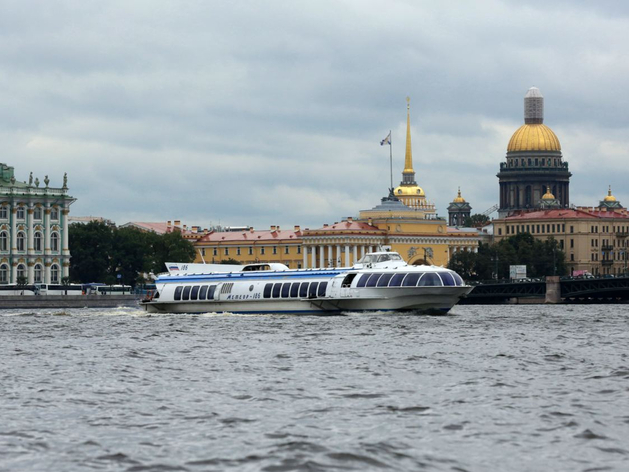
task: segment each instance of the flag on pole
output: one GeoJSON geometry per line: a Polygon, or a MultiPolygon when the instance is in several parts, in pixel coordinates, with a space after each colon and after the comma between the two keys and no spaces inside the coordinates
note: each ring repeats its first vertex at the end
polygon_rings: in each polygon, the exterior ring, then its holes
{"type": "Polygon", "coordinates": [[[381,141],[381,145],[383,145],[387,144],[391,145],[391,132],[381,141]]]}

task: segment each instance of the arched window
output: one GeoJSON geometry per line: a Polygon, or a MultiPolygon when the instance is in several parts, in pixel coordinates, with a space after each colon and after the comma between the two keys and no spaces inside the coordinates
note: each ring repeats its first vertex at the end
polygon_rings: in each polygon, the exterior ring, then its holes
{"type": "Polygon", "coordinates": [[[41,264],[36,264],[34,267],[34,283],[41,283],[42,281],[42,268],[41,264]]]}
{"type": "Polygon", "coordinates": [[[8,281],[9,267],[7,264],[3,264],[1,265],[0,266],[0,283],[7,283],[8,281]]]}
{"type": "Polygon", "coordinates": [[[17,278],[26,278],[26,268],[24,264],[19,264],[17,267],[17,278]]]}
{"type": "Polygon", "coordinates": [[[7,231],[3,231],[1,232],[0,233],[0,251],[8,251],[9,243],[8,245],[9,240],[7,231]]]}
{"type": "Polygon", "coordinates": [[[18,219],[19,219],[23,220],[25,217],[25,211],[24,206],[19,206],[18,208],[17,206],[16,217],[18,219]]]}
{"type": "Polygon", "coordinates": [[[59,283],[59,267],[56,263],[51,266],[51,278],[50,283],[59,283]]]}
{"type": "Polygon", "coordinates": [[[42,211],[41,207],[37,206],[34,209],[33,216],[35,220],[41,220],[42,218],[42,211]]]}
{"type": "Polygon", "coordinates": [[[54,231],[51,235],[51,250],[54,252],[58,252],[59,250],[59,234],[55,232],[54,231]]]}
{"type": "Polygon", "coordinates": [[[41,252],[42,248],[42,233],[38,231],[34,233],[34,250],[40,252],[41,252]]]}
{"type": "Polygon", "coordinates": [[[26,237],[24,232],[21,231],[17,233],[17,240],[16,238],[17,246],[17,250],[21,252],[25,251],[25,241],[26,237]]]}

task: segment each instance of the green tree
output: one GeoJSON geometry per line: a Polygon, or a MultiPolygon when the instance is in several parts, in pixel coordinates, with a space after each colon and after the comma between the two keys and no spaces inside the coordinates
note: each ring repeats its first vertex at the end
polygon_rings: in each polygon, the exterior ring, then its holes
{"type": "Polygon", "coordinates": [[[480,227],[484,226],[489,222],[489,218],[487,215],[479,214],[475,214],[465,218],[464,222],[464,226],[469,227],[480,227]]]}
{"type": "Polygon", "coordinates": [[[179,231],[160,235],[153,233],[147,233],[148,239],[152,252],[149,256],[149,262],[148,271],[156,274],[166,271],[166,262],[181,262],[185,263],[192,262],[195,258],[196,252],[194,246],[191,242],[184,239],[179,231]]]}
{"type": "Polygon", "coordinates": [[[478,257],[476,252],[469,251],[462,251],[454,254],[450,260],[448,266],[449,269],[453,270],[466,280],[471,280],[476,278],[476,269],[478,257]]]}
{"type": "Polygon", "coordinates": [[[105,224],[98,222],[90,222],[86,224],[75,223],[69,226],[69,245],[72,257],[70,268],[70,275],[71,279],[82,283],[99,282],[111,283],[110,270],[110,259],[113,248],[113,229],[105,224]]]}

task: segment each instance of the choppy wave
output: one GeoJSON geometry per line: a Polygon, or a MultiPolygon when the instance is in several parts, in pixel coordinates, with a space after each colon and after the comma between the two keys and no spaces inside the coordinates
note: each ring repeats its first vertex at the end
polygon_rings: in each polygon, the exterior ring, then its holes
{"type": "Polygon", "coordinates": [[[315,471],[320,470],[551,471],[626,470],[629,465],[629,329],[627,306],[458,306],[450,316],[435,317],[381,314],[338,316],[173,315],[148,313],[132,308],[34,311],[14,310],[0,312],[0,471],[74,470],[169,471],[315,471]]]}

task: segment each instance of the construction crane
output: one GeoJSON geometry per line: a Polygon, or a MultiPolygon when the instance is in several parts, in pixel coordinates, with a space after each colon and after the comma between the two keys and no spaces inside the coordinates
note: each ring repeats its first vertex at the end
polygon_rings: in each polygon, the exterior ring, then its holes
{"type": "Polygon", "coordinates": [[[482,215],[487,216],[488,216],[494,212],[500,207],[498,206],[500,205],[496,204],[482,213],[482,215]]]}

